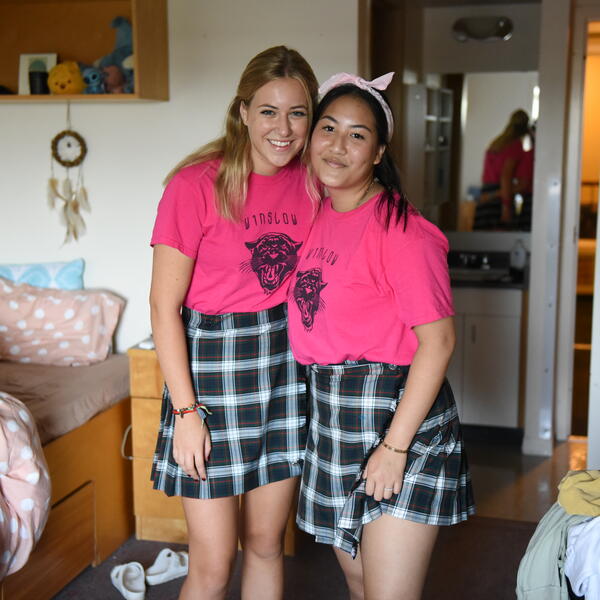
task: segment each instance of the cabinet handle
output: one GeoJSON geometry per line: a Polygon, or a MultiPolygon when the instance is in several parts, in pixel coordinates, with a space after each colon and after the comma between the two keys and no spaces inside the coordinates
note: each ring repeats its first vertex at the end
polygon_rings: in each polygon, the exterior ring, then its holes
{"type": "Polygon", "coordinates": [[[471,326],[471,341],[473,344],[476,343],[476,326],[477,325],[473,324],[471,326]]]}
{"type": "Polygon", "coordinates": [[[125,454],[125,446],[130,432],[132,428],[132,424],[128,425],[125,431],[122,439],[120,452],[122,457],[125,459],[129,460],[133,460],[133,456],[129,456],[125,454]]]}

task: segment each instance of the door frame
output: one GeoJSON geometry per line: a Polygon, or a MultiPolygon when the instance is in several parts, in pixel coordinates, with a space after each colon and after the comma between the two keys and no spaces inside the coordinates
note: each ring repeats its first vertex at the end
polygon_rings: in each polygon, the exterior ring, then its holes
{"type": "MultiPolygon", "coordinates": [[[[587,26],[590,21],[600,21],[600,0],[588,1],[580,1],[575,8],[573,19],[573,32],[570,56],[570,78],[565,169],[565,186],[561,249],[561,271],[560,276],[557,351],[555,420],[556,436],[557,440],[566,440],[571,432],[573,385],[573,371],[575,328],[580,201],[581,159],[583,132],[583,109],[587,32],[587,26]]],[[[599,442],[592,426],[593,410],[588,416],[588,451],[599,442]]],[[[590,409],[592,409],[592,389],[590,385],[590,409]]],[[[598,282],[597,272],[594,281],[598,282]]]]}

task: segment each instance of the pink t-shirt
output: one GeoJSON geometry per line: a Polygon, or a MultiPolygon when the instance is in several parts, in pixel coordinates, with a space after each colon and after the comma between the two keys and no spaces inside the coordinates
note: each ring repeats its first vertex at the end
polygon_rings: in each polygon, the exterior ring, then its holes
{"type": "Polygon", "coordinates": [[[454,315],[447,263],[448,242],[440,230],[411,208],[405,229],[403,220],[396,226],[392,221],[387,232],[376,209],[378,195],[356,209],[345,213],[336,212],[327,198],[317,216],[289,291],[289,332],[292,351],[301,364],[337,364],[347,360],[365,360],[409,366],[419,343],[412,327],[454,315]]]}
{"type": "Polygon", "coordinates": [[[534,149],[532,148],[531,150],[524,152],[515,170],[515,177],[521,181],[521,187],[523,192],[531,193],[533,186],[534,158],[534,149]]]}
{"type": "Polygon", "coordinates": [[[483,184],[499,184],[504,164],[508,159],[515,159],[518,163],[524,154],[523,146],[521,140],[517,139],[509,144],[499,152],[486,151],[484,161],[482,180],[483,184]]]}
{"type": "Polygon", "coordinates": [[[191,282],[184,301],[185,306],[206,314],[222,314],[230,312],[255,312],[276,306],[286,300],[289,281],[302,250],[312,222],[313,208],[305,183],[305,169],[296,160],[273,176],[250,174],[246,202],[242,220],[238,223],[227,220],[217,214],[215,201],[214,184],[219,162],[215,160],[188,167],[177,173],[167,186],[160,202],[150,245],[164,244],[175,248],[195,261],[191,282]]]}

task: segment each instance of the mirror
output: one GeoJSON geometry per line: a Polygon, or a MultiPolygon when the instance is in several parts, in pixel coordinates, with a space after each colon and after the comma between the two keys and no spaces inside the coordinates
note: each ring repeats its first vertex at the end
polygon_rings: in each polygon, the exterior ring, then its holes
{"type": "Polygon", "coordinates": [[[452,145],[454,158],[450,167],[451,188],[448,202],[440,207],[437,224],[446,231],[530,231],[532,195],[534,130],[522,129],[523,119],[533,125],[537,117],[539,92],[537,71],[516,72],[470,73],[449,75],[445,77],[452,87],[454,98],[454,121],[452,145]],[[506,129],[512,114],[519,110],[525,112],[512,118],[512,129],[519,132],[509,143],[504,136],[499,145],[504,149],[486,155],[492,141],[497,140],[506,129]],[[512,198],[511,215],[502,214],[502,196],[512,198]],[[508,193],[500,194],[500,175],[502,171],[504,191],[508,185],[512,188],[508,193]]]}

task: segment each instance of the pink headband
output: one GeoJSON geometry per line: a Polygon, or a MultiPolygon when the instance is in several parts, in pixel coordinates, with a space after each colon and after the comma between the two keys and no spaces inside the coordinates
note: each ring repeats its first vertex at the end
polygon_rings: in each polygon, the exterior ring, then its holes
{"type": "Polygon", "coordinates": [[[385,114],[388,127],[388,142],[390,141],[393,133],[394,125],[393,117],[390,109],[387,103],[380,94],[373,90],[385,90],[388,86],[393,78],[394,72],[390,72],[371,81],[368,81],[356,75],[341,72],[332,76],[323,83],[318,90],[321,98],[333,88],[346,84],[352,84],[370,93],[380,104],[385,114]]]}

